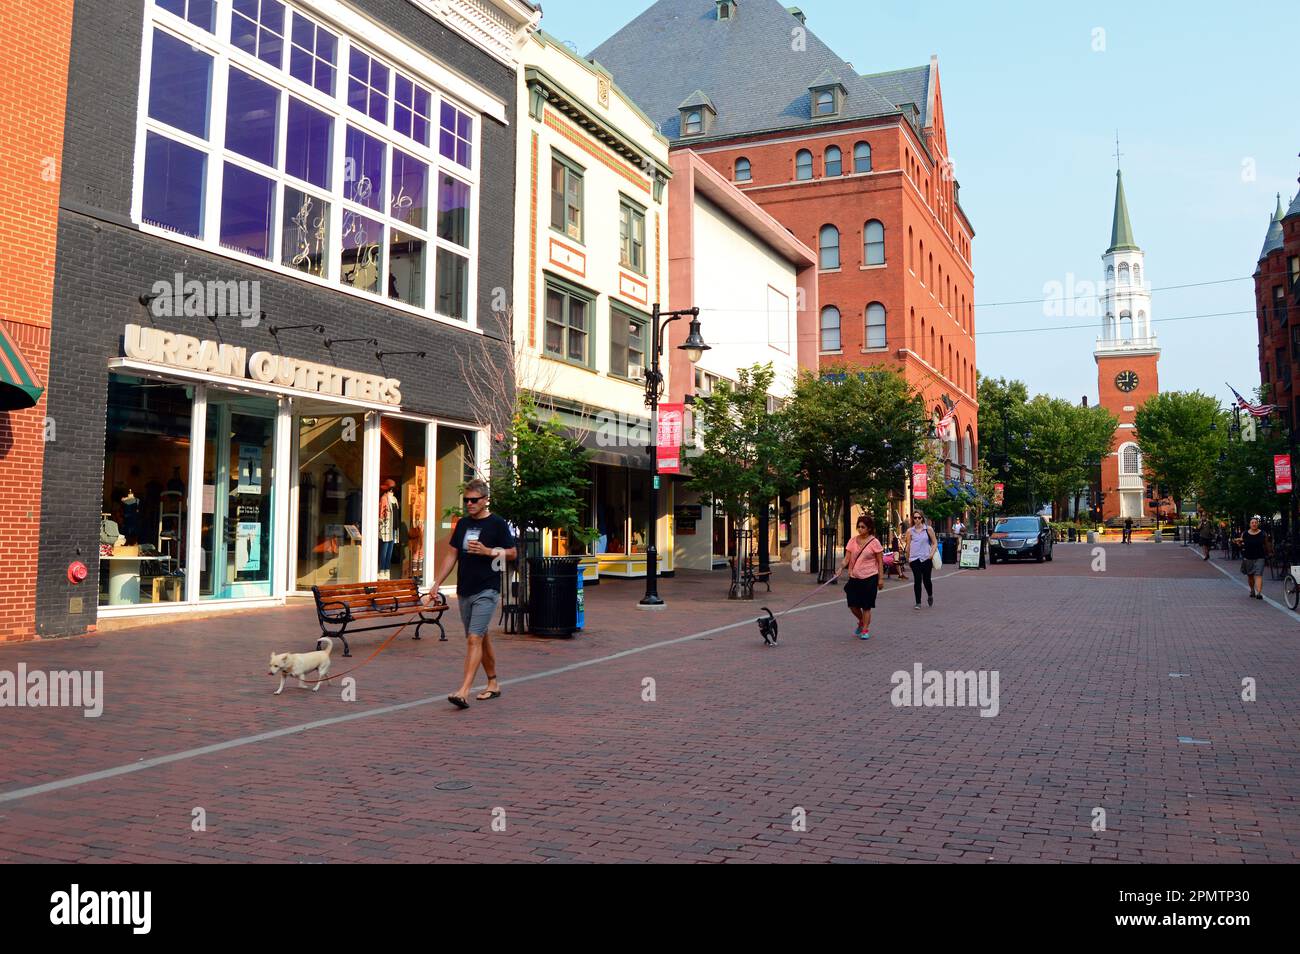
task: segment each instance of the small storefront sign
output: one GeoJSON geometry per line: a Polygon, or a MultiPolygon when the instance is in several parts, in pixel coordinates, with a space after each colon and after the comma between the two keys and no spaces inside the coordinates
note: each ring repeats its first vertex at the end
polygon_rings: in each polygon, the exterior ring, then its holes
{"type": "Polygon", "coordinates": [[[913,463],[912,476],[913,500],[924,500],[928,499],[928,480],[927,465],[923,463],[913,463]]]}
{"type": "Polygon", "coordinates": [[[983,544],[980,539],[963,539],[961,543],[959,562],[959,568],[979,568],[980,564],[981,548],[983,544]]]}
{"type": "Polygon", "coordinates": [[[1292,468],[1291,459],[1289,454],[1274,455],[1274,465],[1276,492],[1280,494],[1292,493],[1292,468]]]}
{"type": "Polygon", "coordinates": [[[683,430],[684,404],[680,403],[659,404],[658,411],[657,438],[657,468],[659,473],[675,474],[680,473],[680,451],[683,430]]]}

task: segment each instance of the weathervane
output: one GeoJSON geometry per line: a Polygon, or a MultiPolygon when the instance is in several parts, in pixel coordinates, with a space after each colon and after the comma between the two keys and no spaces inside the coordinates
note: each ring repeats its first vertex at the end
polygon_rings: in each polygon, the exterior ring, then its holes
{"type": "Polygon", "coordinates": [[[1116,150],[1115,155],[1117,162],[1117,172],[1120,168],[1120,160],[1122,155],[1123,155],[1120,151],[1118,129],[1116,135],[1116,150]]]}

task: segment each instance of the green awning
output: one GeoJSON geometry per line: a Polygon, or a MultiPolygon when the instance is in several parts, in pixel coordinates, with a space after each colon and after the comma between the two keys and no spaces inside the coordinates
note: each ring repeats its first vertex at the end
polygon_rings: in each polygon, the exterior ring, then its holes
{"type": "Polygon", "coordinates": [[[0,410],[15,410],[34,406],[39,400],[44,389],[19,349],[1,323],[0,325],[0,410]]]}

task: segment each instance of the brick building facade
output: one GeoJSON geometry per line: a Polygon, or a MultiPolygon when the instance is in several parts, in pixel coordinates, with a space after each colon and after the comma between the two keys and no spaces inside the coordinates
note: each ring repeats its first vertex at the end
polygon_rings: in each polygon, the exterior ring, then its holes
{"type": "MultiPolygon", "coordinates": [[[[24,50],[23,68],[6,70],[0,78],[0,153],[5,156],[6,173],[0,180],[0,259],[10,264],[0,285],[0,329],[7,340],[5,363],[24,363],[39,382],[48,379],[51,305],[55,267],[55,242],[68,63],[72,21],[72,0],[10,0],[0,6],[0,47],[24,50]],[[10,357],[8,346],[18,353],[10,357]]],[[[0,411],[0,641],[31,636],[35,626],[35,589],[45,432],[46,403],[43,396],[34,407],[0,411]]]]}
{"type": "Polygon", "coordinates": [[[1260,378],[1264,386],[1264,400],[1279,407],[1289,428],[1294,420],[1300,420],[1300,398],[1296,392],[1295,382],[1300,374],[1300,335],[1296,323],[1290,320],[1291,313],[1300,311],[1300,192],[1285,210],[1279,194],[1254,274],[1258,329],[1260,378]]]}
{"type": "Polygon", "coordinates": [[[945,122],[937,58],[923,66],[888,73],[860,74],[810,32],[803,13],[770,0],[714,3],[709,0],[660,0],[592,52],[659,124],[676,148],[690,148],[819,255],[819,323],[812,349],[818,363],[898,366],[938,417],[956,405],[954,437],[943,447],[950,478],[968,479],[978,457],[972,225],[960,206],[945,122]]]}

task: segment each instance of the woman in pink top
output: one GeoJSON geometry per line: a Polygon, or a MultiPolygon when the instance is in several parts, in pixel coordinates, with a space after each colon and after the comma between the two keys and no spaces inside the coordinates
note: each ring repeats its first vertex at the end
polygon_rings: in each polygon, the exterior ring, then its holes
{"type": "Polygon", "coordinates": [[[875,534],[875,523],[873,517],[863,513],[856,522],[857,535],[848,541],[840,574],[848,571],[849,578],[845,585],[845,593],[848,607],[858,621],[855,635],[864,640],[869,639],[869,628],[872,611],[875,605],[879,582],[883,576],[883,546],[875,534]]]}

